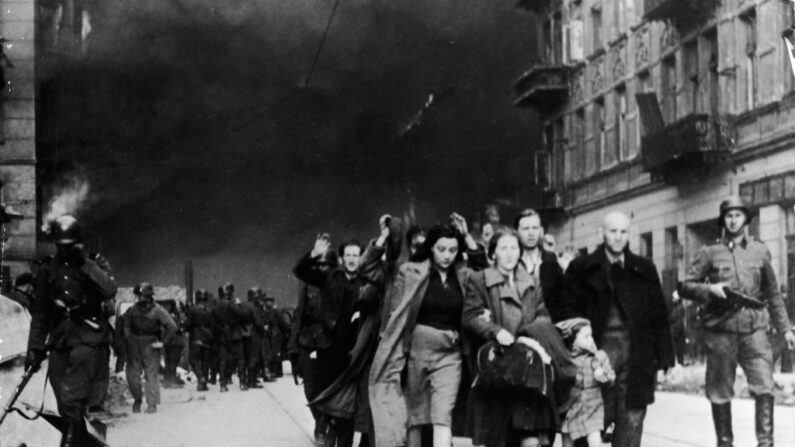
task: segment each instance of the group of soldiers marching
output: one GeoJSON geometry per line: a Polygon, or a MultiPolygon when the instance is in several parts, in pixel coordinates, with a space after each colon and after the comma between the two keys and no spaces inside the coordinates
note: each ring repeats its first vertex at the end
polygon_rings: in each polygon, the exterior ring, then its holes
{"type": "Polygon", "coordinates": [[[236,373],[240,389],[261,388],[259,380],[272,381],[281,376],[281,353],[289,336],[290,326],[285,315],[276,308],[275,299],[258,287],[250,288],[245,301],[236,297],[234,285],[228,282],[219,288],[218,299],[214,299],[207,290],[199,289],[194,294],[194,303],[183,310],[177,303],[156,301],[155,289],[151,283],[140,283],[134,287],[135,303],[111,323],[117,286],[110,264],[101,255],[85,251],[81,226],[73,216],[64,215],[50,222],[48,230],[56,253],[37,262],[35,274],[31,275],[32,291],[29,308],[32,317],[25,368],[29,372],[36,372],[45,358],[49,358],[48,376],[54,390],[63,431],[62,446],[68,447],[92,445],[85,418],[90,412],[100,411],[109,385],[109,366],[111,349],[117,354],[116,372],[124,370],[133,399],[133,412],[140,412],[144,397],[147,402],[146,413],[155,413],[160,402],[161,357],[164,361],[163,384],[168,387],[185,385],[176,372],[188,342],[187,359],[197,379],[197,391],[208,391],[208,385],[220,384],[220,392],[227,392],[236,373]]]}
{"type": "Polygon", "coordinates": [[[220,384],[220,392],[227,392],[234,372],[238,375],[240,389],[261,388],[260,379],[271,382],[281,375],[281,352],[289,330],[285,317],[275,306],[275,298],[269,296],[259,287],[249,288],[246,301],[236,298],[234,284],[228,283],[220,287],[217,301],[205,288],[194,292],[194,304],[181,313],[175,304],[168,309],[154,300],[154,286],[148,283],[136,285],[133,291],[138,301],[117,319],[117,351],[126,363],[126,377],[134,400],[133,412],[140,412],[143,398],[141,383],[142,374],[146,379],[147,412],[154,413],[159,402],[158,374],[160,367],[160,357],[164,357],[164,385],[168,387],[185,385],[176,373],[176,367],[180,360],[186,337],[188,345],[187,358],[197,380],[197,391],[209,391],[208,385],[220,384]]]}

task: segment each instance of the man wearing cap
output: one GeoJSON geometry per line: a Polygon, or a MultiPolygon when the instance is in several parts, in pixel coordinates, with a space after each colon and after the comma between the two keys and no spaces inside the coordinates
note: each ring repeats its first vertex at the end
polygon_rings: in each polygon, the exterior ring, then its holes
{"type": "Polygon", "coordinates": [[[706,381],[706,395],[712,405],[712,415],[719,447],[733,447],[731,403],[737,363],[742,367],[747,377],[751,395],[755,398],[756,436],[759,447],[773,446],[773,431],[774,388],[772,351],[767,329],[770,324],[782,334],[790,348],[795,347],[795,339],[771,263],[771,256],[766,246],[748,234],[748,224],[753,216],[748,206],[739,197],[733,196],[720,203],[718,224],[723,236],[715,243],[703,248],[696,254],[686,278],[679,286],[679,292],[682,297],[702,304],[701,319],[703,324],[707,358],[706,381]]]}
{"type": "Polygon", "coordinates": [[[210,351],[213,340],[213,322],[210,305],[208,302],[209,294],[206,289],[197,289],[194,294],[194,300],[195,304],[187,310],[184,327],[189,336],[189,357],[192,369],[197,378],[197,391],[207,391],[207,377],[209,369],[210,355],[210,351]]]}
{"type": "Polygon", "coordinates": [[[165,309],[154,301],[154,287],[148,283],[142,283],[135,286],[133,291],[138,300],[125,314],[124,323],[124,333],[128,344],[126,376],[130,390],[134,400],[133,409],[134,414],[140,412],[142,397],[141,374],[145,374],[146,380],[145,391],[147,403],[146,413],[155,413],[160,399],[160,388],[158,374],[160,363],[160,358],[164,343],[169,341],[176,333],[177,329],[176,323],[165,309]]]}
{"type": "Polygon", "coordinates": [[[34,297],[31,301],[31,321],[26,362],[26,369],[38,370],[49,350],[50,356],[48,375],[57,401],[59,413],[65,422],[62,446],[84,446],[87,435],[83,419],[95,389],[94,384],[102,380],[108,372],[106,351],[112,339],[111,330],[104,304],[116,294],[116,283],[107,261],[98,254],[88,255],[84,252],[81,227],[75,217],[64,215],[49,223],[49,232],[56,247],[56,254],[37,262],[34,290],[34,297]]]}

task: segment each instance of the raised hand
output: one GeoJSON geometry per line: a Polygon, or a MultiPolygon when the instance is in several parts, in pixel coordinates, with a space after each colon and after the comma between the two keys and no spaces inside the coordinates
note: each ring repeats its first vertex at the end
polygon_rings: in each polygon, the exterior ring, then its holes
{"type": "Polygon", "coordinates": [[[317,235],[312,252],[311,251],[310,257],[314,258],[323,254],[329,250],[331,245],[330,236],[328,233],[321,233],[317,235]]]}

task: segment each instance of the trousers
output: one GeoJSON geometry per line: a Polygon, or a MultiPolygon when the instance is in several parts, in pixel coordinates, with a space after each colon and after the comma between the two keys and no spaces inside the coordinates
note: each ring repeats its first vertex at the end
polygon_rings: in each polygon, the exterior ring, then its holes
{"type": "Polygon", "coordinates": [[[734,384],[736,377],[736,368],[738,364],[742,367],[748,380],[749,390],[752,396],[773,395],[775,385],[773,378],[773,356],[770,341],[766,331],[761,329],[750,333],[738,333],[707,331],[704,332],[707,355],[706,383],[705,385],[707,398],[714,404],[723,404],[729,402],[734,395],[734,384]]]}
{"type": "Polygon", "coordinates": [[[614,422],[612,447],[640,447],[644,421],[646,413],[646,407],[640,408],[627,408],[626,404],[628,387],[630,340],[628,331],[622,330],[608,331],[603,335],[601,348],[607,353],[616,374],[616,378],[614,384],[603,392],[605,408],[605,427],[614,422]]]}
{"type": "Polygon", "coordinates": [[[60,415],[68,422],[81,422],[95,390],[95,383],[102,381],[102,373],[108,374],[108,364],[107,357],[103,355],[107,346],[78,345],[73,347],[53,351],[50,355],[49,364],[49,379],[55,395],[60,415]]]}
{"type": "Polygon", "coordinates": [[[158,373],[160,365],[161,350],[152,348],[151,344],[159,340],[154,336],[133,336],[129,337],[128,346],[128,354],[126,370],[126,376],[131,394],[135,401],[141,401],[143,396],[142,389],[142,373],[145,378],[145,392],[146,400],[148,405],[156,405],[160,403],[160,390],[158,373]]]}

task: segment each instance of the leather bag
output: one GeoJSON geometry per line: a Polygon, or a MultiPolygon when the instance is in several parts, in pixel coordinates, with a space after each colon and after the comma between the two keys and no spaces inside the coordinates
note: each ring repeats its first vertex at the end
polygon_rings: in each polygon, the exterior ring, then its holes
{"type": "Polygon", "coordinates": [[[546,396],[550,395],[553,379],[553,371],[551,365],[545,365],[537,352],[524,344],[517,342],[508,347],[504,347],[493,341],[485,343],[478,351],[477,358],[478,371],[472,386],[481,389],[505,394],[538,395],[546,396]]]}

